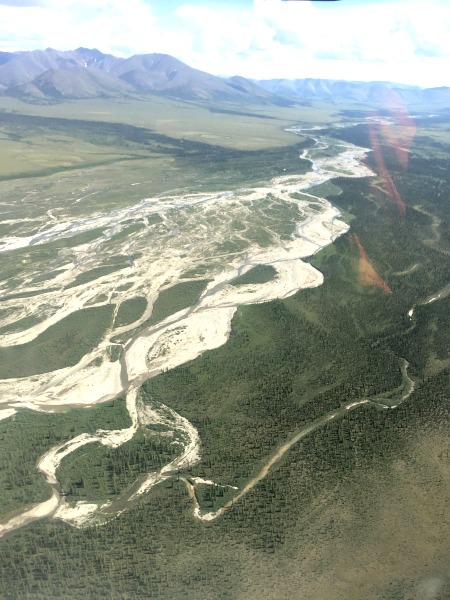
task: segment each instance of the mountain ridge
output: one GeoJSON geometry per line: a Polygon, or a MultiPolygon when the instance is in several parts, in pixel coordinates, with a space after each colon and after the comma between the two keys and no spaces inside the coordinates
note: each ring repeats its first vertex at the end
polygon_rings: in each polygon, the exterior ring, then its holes
{"type": "Polygon", "coordinates": [[[397,101],[410,107],[415,106],[445,107],[450,105],[450,87],[428,88],[382,81],[366,82],[318,78],[290,79],[282,78],[261,80],[244,78],[238,75],[229,78],[219,77],[192,67],[172,56],[160,53],[138,54],[125,58],[103,53],[99,50],[80,47],[75,50],[62,51],[51,48],[41,50],[10,52],[0,52],[0,95],[11,96],[30,103],[57,103],[69,100],[92,98],[143,98],[154,95],[165,96],[181,100],[207,103],[226,102],[282,106],[307,105],[313,102],[367,104],[381,106],[397,101]]]}
{"type": "Polygon", "coordinates": [[[446,87],[434,88],[422,88],[418,86],[382,81],[372,81],[368,82],[333,79],[316,79],[312,78],[296,79],[289,79],[281,78],[266,80],[253,80],[258,85],[271,92],[296,102],[322,101],[336,103],[343,101],[351,101],[357,103],[366,103],[384,104],[399,101],[406,105],[425,104],[450,104],[450,88],[446,87]]]}
{"type": "Polygon", "coordinates": [[[244,78],[234,79],[222,78],[193,68],[170,55],[157,53],[135,55],[128,58],[121,58],[92,49],[81,47],[72,51],[61,51],[52,49],[6,53],[0,53],[0,94],[12,96],[31,103],[46,103],[59,102],[69,99],[129,97],[160,95],[192,101],[228,101],[288,106],[293,102],[283,99],[244,78]]]}

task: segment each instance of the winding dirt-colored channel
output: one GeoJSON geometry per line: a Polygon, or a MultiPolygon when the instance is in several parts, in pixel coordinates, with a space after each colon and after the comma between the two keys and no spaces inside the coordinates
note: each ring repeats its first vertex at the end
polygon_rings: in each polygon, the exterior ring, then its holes
{"type": "Polygon", "coordinates": [[[188,490],[190,496],[194,502],[194,516],[204,521],[211,521],[222,515],[237,502],[246,495],[262,480],[268,475],[271,470],[296,443],[329,421],[338,418],[361,405],[370,402],[366,399],[355,402],[349,403],[341,408],[333,411],[314,421],[300,430],[295,436],[278,448],[274,454],[269,459],[259,473],[250,480],[248,482],[239,493],[238,493],[229,501],[225,505],[214,512],[202,513],[195,492],[195,486],[187,478],[183,478],[188,490]]]}

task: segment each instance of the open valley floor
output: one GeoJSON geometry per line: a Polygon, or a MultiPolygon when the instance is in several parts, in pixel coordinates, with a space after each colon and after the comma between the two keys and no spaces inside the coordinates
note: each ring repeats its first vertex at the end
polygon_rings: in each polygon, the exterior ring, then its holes
{"type": "MultiPolygon", "coordinates": [[[[335,107],[320,120],[281,119],[276,137],[271,116],[245,117],[262,143],[252,151],[153,134],[138,148],[111,143],[109,164],[72,166],[69,172],[6,174],[0,184],[0,574],[5,599],[78,598],[257,599],[444,599],[450,588],[448,555],[450,486],[448,426],[449,386],[450,176],[440,166],[450,155],[447,116],[421,124],[421,144],[416,146],[404,122],[372,112],[354,119],[335,107]],[[392,150],[409,141],[408,160],[392,150]],[[438,139],[440,159],[432,154],[438,139]],[[275,144],[263,147],[272,134],[275,144]],[[290,135],[291,145],[279,146],[290,135]]],[[[70,138],[77,122],[57,117],[54,122],[70,138]]],[[[94,121],[96,134],[117,129],[120,125],[94,121]]],[[[91,135],[83,119],[82,136],[91,135]]]]}

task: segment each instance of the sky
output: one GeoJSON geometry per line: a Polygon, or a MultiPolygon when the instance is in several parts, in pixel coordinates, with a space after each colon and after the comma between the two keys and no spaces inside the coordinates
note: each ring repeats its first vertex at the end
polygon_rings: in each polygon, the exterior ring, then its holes
{"type": "Polygon", "coordinates": [[[391,81],[428,87],[450,85],[450,0],[339,0],[335,1],[289,0],[0,0],[0,51],[44,49],[50,47],[60,50],[70,50],[82,46],[125,57],[135,54],[158,52],[172,55],[193,67],[221,76],[239,75],[255,79],[287,78],[291,79],[308,77],[370,81],[391,81]]]}

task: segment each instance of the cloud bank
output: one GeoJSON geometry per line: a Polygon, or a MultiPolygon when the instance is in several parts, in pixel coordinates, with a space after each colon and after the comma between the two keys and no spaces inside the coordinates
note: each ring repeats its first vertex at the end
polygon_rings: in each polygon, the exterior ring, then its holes
{"type": "Polygon", "coordinates": [[[215,74],[229,76],[237,74],[257,79],[318,77],[339,79],[395,81],[429,86],[450,84],[450,4],[441,0],[394,0],[387,2],[372,0],[343,0],[329,3],[293,2],[278,0],[254,0],[253,4],[244,0],[238,3],[218,0],[213,3],[199,0],[162,2],[156,0],[47,0],[0,0],[0,50],[9,51],[42,48],[73,49],[80,46],[91,47],[122,56],[152,52],[168,53],[195,67],[215,74]]]}

